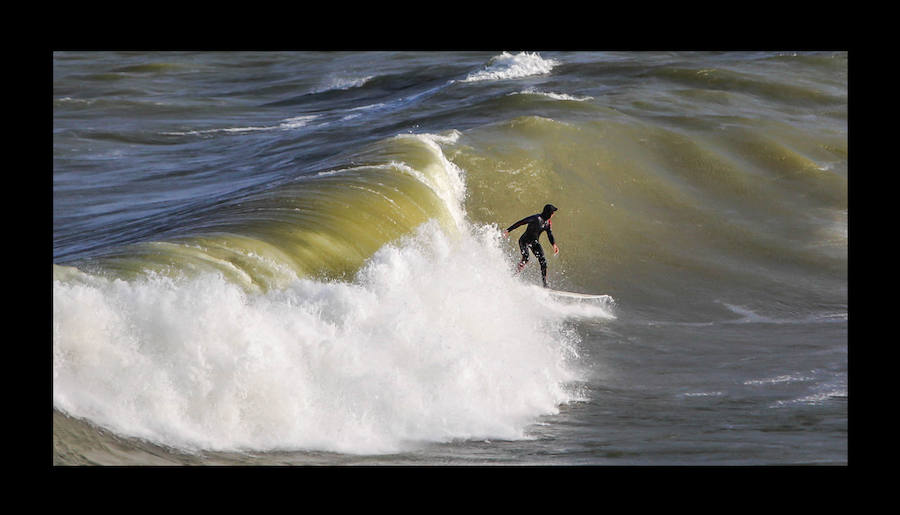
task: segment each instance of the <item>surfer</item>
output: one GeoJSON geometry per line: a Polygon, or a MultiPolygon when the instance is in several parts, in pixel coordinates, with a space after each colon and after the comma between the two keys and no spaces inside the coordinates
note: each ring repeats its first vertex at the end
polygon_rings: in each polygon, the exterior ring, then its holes
{"type": "Polygon", "coordinates": [[[540,213],[529,216],[515,223],[504,231],[504,236],[508,237],[509,232],[522,225],[528,224],[525,231],[518,241],[522,257],[518,264],[517,273],[521,272],[529,260],[529,248],[538,259],[541,269],[543,283],[544,287],[549,287],[547,280],[547,263],[539,239],[540,234],[545,231],[554,250],[554,254],[558,254],[559,250],[551,230],[551,217],[559,209],[548,203],[540,213]]]}

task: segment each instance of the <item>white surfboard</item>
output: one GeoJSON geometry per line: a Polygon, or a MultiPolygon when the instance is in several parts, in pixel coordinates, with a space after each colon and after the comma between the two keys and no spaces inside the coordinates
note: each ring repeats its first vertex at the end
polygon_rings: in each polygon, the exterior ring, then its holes
{"type": "Polygon", "coordinates": [[[554,295],[565,297],[583,299],[605,299],[610,297],[608,295],[600,294],[591,294],[572,292],[557,290],[548,289],[547,291],[554,295]]]}

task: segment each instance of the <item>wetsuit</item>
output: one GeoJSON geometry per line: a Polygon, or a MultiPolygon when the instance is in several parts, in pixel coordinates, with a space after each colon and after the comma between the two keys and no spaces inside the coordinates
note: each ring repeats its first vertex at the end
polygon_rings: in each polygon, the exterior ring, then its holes
{"type": "Polygon", "coordinates": [[[519,267],[520,271],[528,261],[528,249],[530,248],[538,260],[541,268],[542,278],[545,287],[548,287],[547,278],[547,263],[541,246],[538,240],[542,232],[546,231],[551,245],[555,245],[555,241],[551,228],[551,223],[548,212],[545,208],[545,212],[532,215],[517,222],[510,226],[507,230],[507,233],[522,225],[527,224],[525,231],[518,241],[522,257],[519,267]]]}

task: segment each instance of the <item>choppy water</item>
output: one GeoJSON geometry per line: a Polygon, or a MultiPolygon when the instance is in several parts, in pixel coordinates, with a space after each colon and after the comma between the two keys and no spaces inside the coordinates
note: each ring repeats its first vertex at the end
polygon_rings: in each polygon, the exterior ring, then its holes
{"type": "Polygon", "coordinates": [[[415,465],[515,464],[670,465],[847,464],[848,53],[844,52],[495,52],[477,53],[413,52],[166,52],[162,53],[58,52],[53,54],[53,445],[54,464],[415,465]],[[517,233],[504,240],[501,230],[549,202],[561,208],[552,222],[560,253],[549,259],[551,285],[558,289],[607,294],[597,301],[564,300],[542,291],[536,262],[516,277],[517,233]]]}

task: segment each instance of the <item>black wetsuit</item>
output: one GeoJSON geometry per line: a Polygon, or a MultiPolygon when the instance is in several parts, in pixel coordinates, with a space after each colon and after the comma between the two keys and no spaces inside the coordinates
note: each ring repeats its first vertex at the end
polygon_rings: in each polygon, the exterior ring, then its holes
{"type": "Polygon", "coordinates": [[[551,245],[555,245],[555,240],[551,228],[551,222],[549,218],[545,220],[542,213],[538,213],[525,218],[511,225],[506,231],[509,232],[522,225],[527,224],[525,231],[518,241],[522,257],[521,266],[528,262],[528,249],[530,248],[538,260],[540,265],[544,286],[548,286],[547,279],[547,263],[541,246],[538,240],[542,232],[546,231],[551,245]]]}

